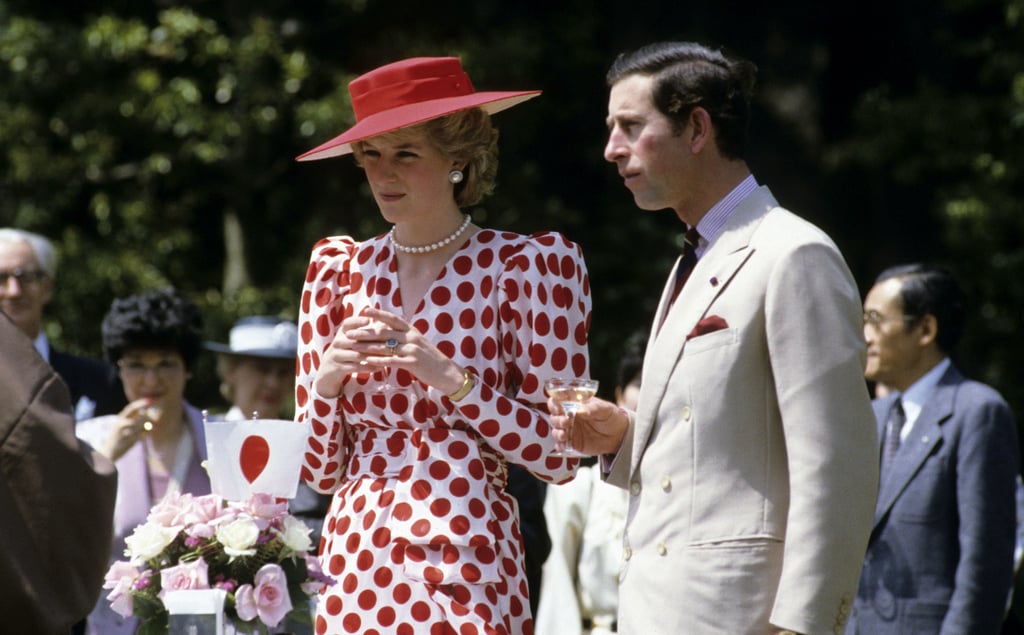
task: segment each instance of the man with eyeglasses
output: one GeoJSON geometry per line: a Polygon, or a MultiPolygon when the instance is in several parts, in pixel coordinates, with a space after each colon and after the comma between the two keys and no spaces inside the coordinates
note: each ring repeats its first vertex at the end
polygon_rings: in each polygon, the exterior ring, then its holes
{"type": "Polygon", "coordinates": [[[878,277],[864,300],[864,333],[867,344],[866,378],[885,385],[889,394],[873,402],[881,448],[881,478],[872,531],[847,634],[995,634],[1000,631],[1012,582],[1016,528],[1017,438],[1013,415],[1003,398],[990,387],[964,377],[950,358],[965,327],[966,298],[950,271],[932,265],[912,264],[889,268],[878,277]]]}
{"type": "Polygon", "coordinates": [[[124,393],[120,385],[116,371],[111,365],[99,360],[68,354],[55,349],[48,340],[42,328],[44,309],[53,296],[57,260],[54,247],[48,239],[35,233],[13,228],[0,228],[0,308],[35,345],[41,356],[49,363],[69,387],[75,411],[75,419],[81,420],[100,415],[116,413],[125,405],[124,393]]]}

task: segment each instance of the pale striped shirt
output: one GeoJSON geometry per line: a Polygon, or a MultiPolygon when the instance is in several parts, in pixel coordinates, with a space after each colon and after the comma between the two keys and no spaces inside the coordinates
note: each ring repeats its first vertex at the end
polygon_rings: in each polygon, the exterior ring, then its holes
{"type": "Polygon", "coordinates": [[[738,204],[758,187],[758,183],[753,175],[749,175],[710,209],[697,224],[697,228],[700,238],[695,253],[699,259],[709,246],[721,233],[725,223],[738,204]]]}

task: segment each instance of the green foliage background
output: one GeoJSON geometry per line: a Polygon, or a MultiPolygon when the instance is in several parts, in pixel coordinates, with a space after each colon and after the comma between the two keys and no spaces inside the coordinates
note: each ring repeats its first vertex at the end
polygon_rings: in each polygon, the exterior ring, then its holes
{"type": "MultiPolygon", "coordinates": [[[[564,0],[560,2],[324,0],[284,1],[0,0],[0,223],[48,234],[61,249],[61,272],[45,329],[59,347],[99,356],[99,324],[112,299],[158,285],[176,285],[191,294],[205,311],[209,339],[223,341],[237,316],[266,312],[293,318],[311,245],[332,232],[365,237],[386,230],[356,168],[346,158],[299,165],[292,158],[351,124],[346,82],[381,63],[416,55],[459,55],[479,89],[542,88],[545,96],[495,117],[502,133],[499,190],[473,213],[478,223],[518,231],[559,230],[584,246],[594,290],[593,373],[610,388],[620,347],[631,332],[646,328],[677,245],[680,225],[671,213],[638,212],[611,166],[602,161],[606,96],[603,74],[616,53],[657,39],[693,39],[723,46],[758,63],[761,75],[749,164],[784,204],[825,228],[841,246],[864,292],[885,266],[911,260],[935,260],[955,267],[973,300],[974,310],[959,361],[966,371],[1000,388],[1020,416],[1024,409],[1024,346],[1017,337],[1024,313],[1024,178],[1024,0],[868,0],[858,3],[685,3],[564,0]]],[[[214,405],[218,399],[212,360],[204,360],[188,389],[195,404],[214,405]]]]}

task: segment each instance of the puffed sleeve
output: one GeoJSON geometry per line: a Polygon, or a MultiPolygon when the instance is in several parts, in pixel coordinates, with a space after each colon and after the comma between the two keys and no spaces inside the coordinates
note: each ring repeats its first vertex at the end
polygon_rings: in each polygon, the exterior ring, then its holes
{"type": "Polygon", "coordinates": [[[340,407],[340,398],[324,398],[315,393],[313,385],[323,354],[331,344],[341,323],[345,318],[344,299],[350,288],[349,264],[359,246],[350,237],[343,236],[324,238],[314,246],[301,295],[296,393],[296,421],[310,423],[310,431],[301,474],[303,479],[313,489],[321,493],[332,493],[339,485],[347,452],[341,427],[345,417],[340,407]]]}
{"type": "Polygon", "coordinates": [[[589,376],[588,336],[591,313],[589,280],[581,249],[558,233],[540,233],[506,245],[498,255],[505,265],[497,284],[501,358],[507,372],[508,397],[480,380],[468,395],[456,404],[443,397],[442,403],[474,427],[486,441],[509,461],[522,465],[541,479],[551,482],[563,482],[572,478],[578,460],[549,456],[555,445],[546,404],[544,380],[557,376],[589,376]]]}

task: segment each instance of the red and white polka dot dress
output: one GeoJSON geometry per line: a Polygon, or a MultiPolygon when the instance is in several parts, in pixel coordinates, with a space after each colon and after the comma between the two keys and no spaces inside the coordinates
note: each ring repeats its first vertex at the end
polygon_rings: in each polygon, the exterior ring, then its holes
{"type": "Polygon", "coordinates": [[[547,456],[554,447],[542,383],[548,376],[586,376],[588,372],[589,283],[580,248],[554,232],[525,236],[482,229],[459,247],[414,311],[402,306],[393,249],[385,235],[359,244],[346,236],[323,239],[314,248],[301,300],[297,417],[312,424],[302,475],[314,489],[334,494],[319,548],[324,570],[337,580],[319,599],[315,628],[317,634],[530,634],[532,627],[515,499],[504,492],[508,462],[519,463],[550,483],[570,480],[576,461],[547,456]],[[398,390],[377,392],[383,373],[348,376],[338,399],[315,396],[312,386],[320,357],[332,341],[340,323],[370,305],[400,314],[457,363],[475,373],[479,381],[470,393],[456,404],[399,368],[388,379],[398,390]]]}

